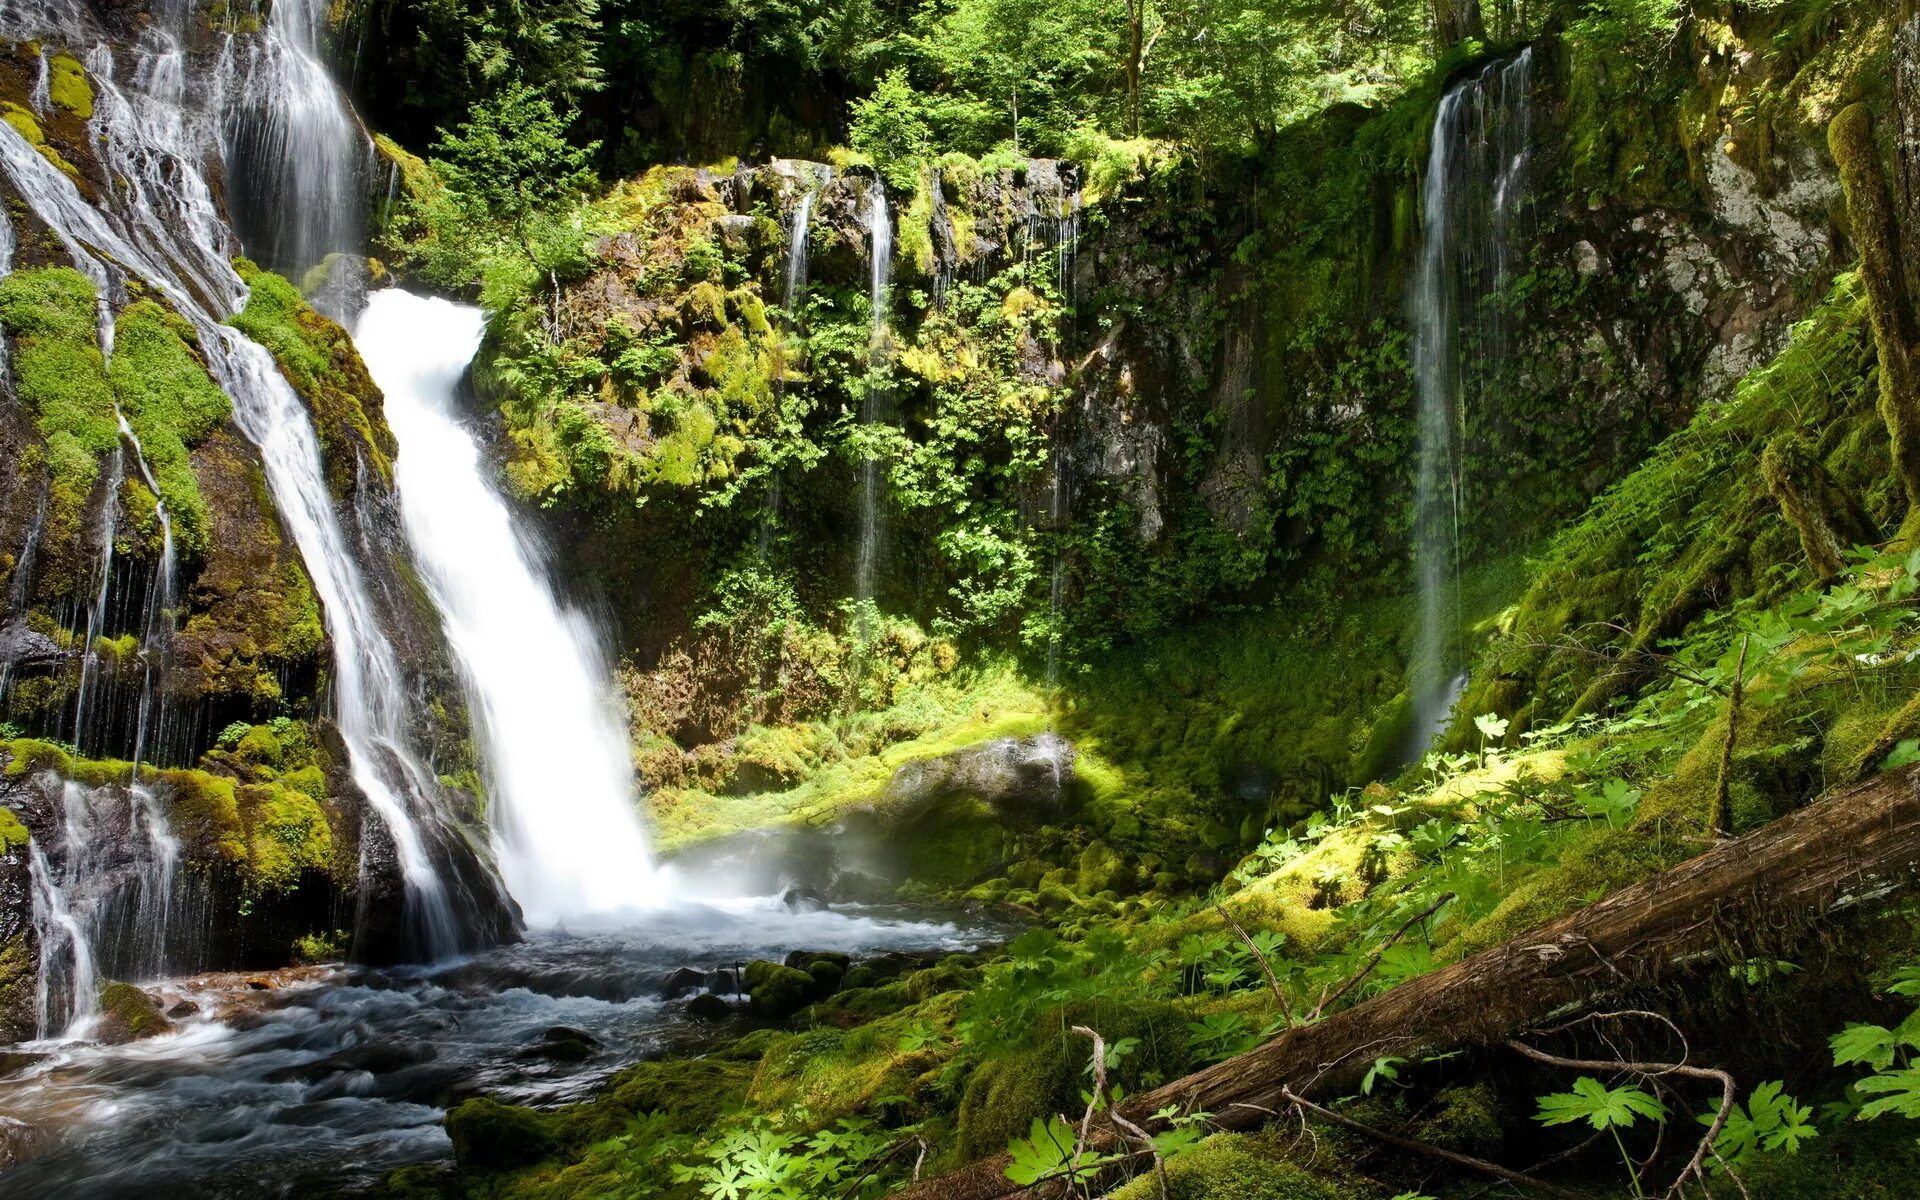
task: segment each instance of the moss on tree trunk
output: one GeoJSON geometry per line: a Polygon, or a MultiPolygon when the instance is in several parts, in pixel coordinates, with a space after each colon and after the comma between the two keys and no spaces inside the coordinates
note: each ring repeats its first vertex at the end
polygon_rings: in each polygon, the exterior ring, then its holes
{"type": "Polygon", "coordinates": [[[1874,136],[1871,114],[1863,104],[1853,104],[1836,116],[1829,127],[1829,146],[1840,172],[1855,241],[1859,247],[1880,364],[1880,410],[1891,437],[1894,463],[1911,508],[1920,508],[1920,386],[1916,382],[1914,359],[1914,318],[1894,206],[1874,136]]]}
{"type": "Polygon", "coordinates": [[[1823,582],[1836,577],[1843,568],[1846,549],[1869,540],[1869,525],[1850,496],[1839,487],[1802,437],[1790,431],[1769,442],[1761,457],[1761,472],[1769,491],[1781,507],[1782,515],[1794,527],[1815,577],[1823,582]]]}

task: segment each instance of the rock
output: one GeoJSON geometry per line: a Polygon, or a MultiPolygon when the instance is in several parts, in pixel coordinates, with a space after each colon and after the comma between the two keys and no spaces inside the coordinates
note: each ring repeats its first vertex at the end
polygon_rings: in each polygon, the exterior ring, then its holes
{"type": "Polygon", "coordinates": [[[161,1011],[157,1001],[140,988],[123,982],[110,982],[102,987],[99,994],[101,1012],[95,1026],[95,1039],[110,1045],[119,1045],[171,1032],[175,1027],[161,1011]]]}
{"type": "Polygon", "coordinates": [[[693,996],[685,1005],[685,1012],[688,1017],[696,1021],[711,1022],[726,1020],[734,1014],[733,1006],[720,996],[710,992],[706,992],[693,996]]]}
{"type": "Polygon", "coordinates": [[[912,761],[898,768],[885,789],[883,803],[915,807],[963,797],[984,801],[1003,817],[1034,820],[1065,810],[1077,783],[1074,771],[1075,752],[1070,742],[1050,732],[1032,736],[1000,738],[940,756],[912,761]]]}
{"type": "Polygon", "coordinates": [[[781,897],[781,903],[790,912],[818,912],[828,908],[827,898],[816,889],[801,884],[786,888],[781,897]]]}
{"type": "Polygon", "coordinates": [[[816,994],[822,996],[830,995],[840,987],[847,970],[846,964],[825,960],[815,960],[805,969],[815,982],[816,994]]]}
{"type": "Polygon", "coordinates": [[[835,964],[844,971],[853,963],[849,954],[827,951],[795,950],[787,954],[783,961],[784,965],[808,971],[815,962],[825,961],[835,964]]]}
{"type": "Polygon", "coordinates": [[[559,1147],[548,1115],[530,1109],[502,1104],[488,1097],[482,1096],[467,1100],[448,1112],[443,1123],[452,1145],[455,1160],[460,1166],[509,1167],[533,1163],[552,1154],[559,1147]]]}
{"type": "Polygon", "coordinates": [[[745,973],[745,981],[754,1014],[770,1020],[781,1020],[797,1012],[815,999],[818,985],[814,977],[806,971],[763,960],[757,960],[748,964],[745,973]]]}
{"type": "Polygon", "coordinates": [[[28,627],[24,620],[16,620],[0,628],[0,664],[14,669],[29,668],[57,663],[67,656],[50,637],[28,627]]]}
{"type": "Polygon", "coordinates": [[[676,999],[689,993],[699,991],[709,986],[709,973],[688,966],[674,969],[664,978],[662,985],[662,995],[667,999],[676,999]]]}
{"type": "Polygon", "coordinates": [[[529,1056],[560,1062],[582,1062],[591,1057],[601,1044],[599,1040],[583,1030],[564,1026],[554,1026],[543,1032],[541,1040],[527,1050],[529,1056]]]}
{"type": "Polygon", "coordinates": [[[177,1020],[196,1015],[201,1011],[200,1006],[191,1000],[182,998],[165,1010],[165,1016],[177,1020]]]}

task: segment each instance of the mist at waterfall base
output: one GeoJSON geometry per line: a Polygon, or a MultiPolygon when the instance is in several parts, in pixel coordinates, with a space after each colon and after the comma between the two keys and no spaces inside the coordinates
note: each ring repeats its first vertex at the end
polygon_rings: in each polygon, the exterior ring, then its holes
{"type": "Polygon", "coordinates": [[[485,315],[478,309],[387,288],[371,296],[355,339],[372,376],[385,394],[386,416],[398,442],[397,486],[409,540],[467,684],[469,708],[484,761],[496,858],[510,892],[532,926],[656,905],[661,898],[652,857],[634,807],[636,787],[624,721],[608,702],[609,675],[590,627],[580,614],[562,608],[542,576],[541,555],[517,529],[505,503],[489,484],[479,443],[456,421],[455,396],[462,376],[480,342],[485,315]]]}

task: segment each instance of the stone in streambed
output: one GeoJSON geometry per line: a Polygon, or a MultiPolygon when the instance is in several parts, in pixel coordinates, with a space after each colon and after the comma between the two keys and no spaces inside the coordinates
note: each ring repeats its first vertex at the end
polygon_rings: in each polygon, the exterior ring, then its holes
{"type": "Polygon", "coordinates": [[[101,1012],[95,1027],[95,1038],[110,1045],[119,1045],[174,1031],[174,1025],[162,1012],[157,1001],[140,988],[121,982],[109,982],[100,989],[99,998],[101,1012]]]}
{"type": "Polygon", "coordinates": [[[531,1109],[503,1104],[488,1097],[482,1096],[466,1100],[447,1113],[444,1123],[457,1163],[462,1167],[512,1167],[536,1162],[551,1155],[559,1148],[551,1117],[531,1109]]]}
{"type": "Polygon", "coordinates": [[[734,1014],[733,1006],[720,996],[710,992],[705,992],[690,998],[685,1007],[685,1013],[691,1019],[704,1022],[714,1022],[726,1020],[734,1014]]]}
{"type": "Polygon", "coordinates": [[[662,996],[667,999],[676,999],[689,993],[698,991],[708,986],[708,973],[694,968],[680,967],[670,972],[662,982],[662,996]]]}
{"type": "Polygon", "coordinates": [[[528,1050],[527,1055],[559,1062],[575,1063],[584,1061],[591,1057],[600,1046],[599,1040],[583,1030],[564,1026],[554,1026],[543,1032],[542,1039],[528,1050]]]}

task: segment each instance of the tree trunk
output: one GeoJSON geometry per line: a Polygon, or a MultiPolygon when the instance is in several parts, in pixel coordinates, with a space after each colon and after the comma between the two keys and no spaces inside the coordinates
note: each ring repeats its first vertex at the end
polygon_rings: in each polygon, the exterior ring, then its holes
{"type": "MultiPolygon", "coordinates": [[[[1895,151],[1896,187],[1899,218],[1909,237],[1920,229],[1920,0],[1903,0],[1893,45],[1893,139],[1895,151]]],[[[1907,282],[1911,294],[1920,291],[1920,264],[1909,260],[1907,282]]]]}
{"type": "Polygon", "coordinates": [[[1894,206],[1873,133],[1871,116],[1865,105],[1856,103],[1835,116],[1829,128],[1829,148],[1839,169],[1854,239],[1861,253],[1861,272],[1866,284],[1880,367],[1880,410],[1890,434],[1895,468],[1902,480],[1911,511],[1920,510],[1920,390],[1915,371],[1915,321],[1894,206]]]}
{"type": "Polygon", "coordinates": [[[1126,77],[1129,105],[1129,136],[1137,139],[1140,135],[1141,125],[1140,116],[1142,83],[1146,0],[1128,0],[1129,44],[1126,77]]]}
{"type": "Polygon", "coordinates": [[[1433,0],[1432,20],[1436,53],[1443,55],[1454,46],[1470,38],[1485,42],[1487,37],[1480,7],[1479,0],[1433,0]]]}
{"type": "MultiPolygon", "coordinates": [[[[1920,882],[1920,767],[1884,774],[1837,793],[1532,932],[1406,983],[1319,1022],[1288,1030],[1265,1045],[1124,1102],[1121,1112],[1152,1131],[1152,1114],[1165,1107],[1211,1112],[1213,1124],[1228,1128],[1253,1128],[1288,1110],[1287,1089],[1305,1098],[1345,1094],[1383,1054],[1411,1059],[1465,1045],[1486,1045],[1521,1035],[1541,1022],[1629,987],[1645,985],[1678,970],[1697,970],[1715,954],[1790,953],[1789,939],[1813,937],[1818,919],[1853,905],[1898,902],[1920,882]]],[[[987,1200],[1048,1194],[1045,1188],[1022,1189],[1006,1178],[1007,1155],[999,1155],[920,1183],[901,1193],[912,1200],[987,1200]]]]}

